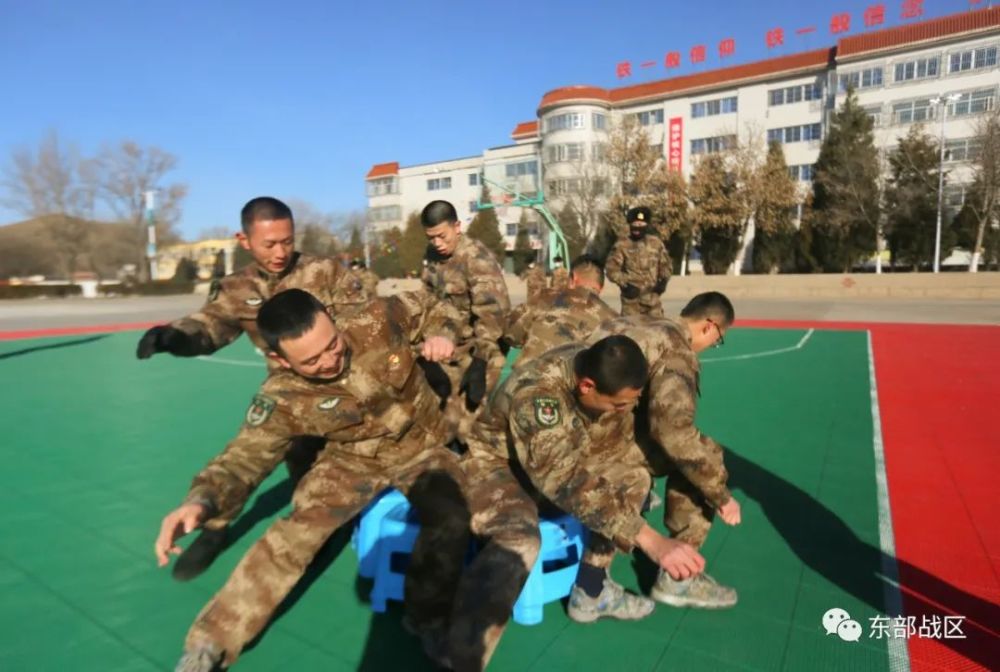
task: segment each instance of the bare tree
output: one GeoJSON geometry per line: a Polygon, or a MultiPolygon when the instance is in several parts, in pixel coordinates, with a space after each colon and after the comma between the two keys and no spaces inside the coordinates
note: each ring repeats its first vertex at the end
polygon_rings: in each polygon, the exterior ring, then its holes
{"type": "Polygon", "coordinates": [[[104,147],[97,157],[84,164],[84,175],[96,194],[115,214],[119,220],[130,225],[136,236],[136,260],[141,280],[148,280],[149,272],[145,249],[145,194],[149,191],[156,192],[156,233],[158,242],[166,242],[176,238],[171,229],[179,219],[182,202],[187,193],[187,186],[179,183],[164,184],[165,177],[177,167],[177,157],[155,146],[144,147],[133,141],[127,140],[116,145],[104,147]]]}
{"type": "Polygon", "coordinates": [[[606,155],[611,188],[609,203],[615,227],[619,234],[623,234],[625,229],[624,213],[628,208],[640,205],[655,206],[659,185],[657,175],[662,158],[650,143],[647,134],[634,115],[626,115],[611,129],[606,155]]]}
{"type": "Polygon", "coordinates": [[[224,226],[214,226],[201,229],[198,235],[199,240],[220,239],[227,239],[232,237],[235,232],[224,226]]]}
{"type": "Polygon", "coordinates": [[[573,163],[573,176],[570,181],[571,187],[562,194],[562,199],[578,222],[582,239],[585,243],[590,241],[597,231],[603,213],[607,212],[610,181],[610,172],[608,164],[595,158],[594,160],[581,160],[573,163]]]}
{"type": "Polygon", "coordinates": [[[93,218],[94,192],[81,177],[81,161],[75,146],[62,147],[56,132],[52,130],[35,150],[24,148],[15,150],[3,172],[4,205],[30,218],[39,218],[43,220],[60,258],[60,265],[70,278],[77,269],[81,257],[88,252],[89,234],[88,219],[93,218]]]}
{"type": "Polygon", "coordinates": [[[973,163],[974,181],[966,203],[975,218],[976,226],[976,234],[968,272],[977,272],[986,227],[1000,225],[1000,109],[996,105],[991,112],[977,121],[975,127],[975,136],[978,147],[978,155],[973,163]]]}
{"type": "Polygon", "coordinates": [[[341,247],[338,235],[336,215],[323,212],[309,202],[302,199],[293,198],[286,201],[293,213],[296,229],[297,248],[304,253],[321,256],[332,256],[338,253],[341,247]]]}

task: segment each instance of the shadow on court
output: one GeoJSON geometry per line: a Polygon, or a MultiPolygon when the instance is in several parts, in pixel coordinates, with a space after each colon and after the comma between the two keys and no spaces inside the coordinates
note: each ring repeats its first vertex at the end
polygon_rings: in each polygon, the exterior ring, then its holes
{"type": "Polygon", "coordinates": [[[83,345],[98,341],[108,337],[105,334],[72,340],[34,346],[13,351],[0,353],[0,360],[26,355],[37,352],[42,351],[83,345]]]}

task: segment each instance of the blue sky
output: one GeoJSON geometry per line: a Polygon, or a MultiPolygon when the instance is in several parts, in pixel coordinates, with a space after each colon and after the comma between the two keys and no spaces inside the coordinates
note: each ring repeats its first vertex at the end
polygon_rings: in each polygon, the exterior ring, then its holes
{"type": "MultiPolygon", "coordinates": [[[[239,2],[180,0],[170,3],[137,0],[70,2],[0,0],[0,70],[6,96],[0,121],[0,162],[7,163],[13,149],[34,146],[52,129],[86,155],[106,143],[129,139],[177,154],[180,166],[169,178],[190,186],[179,231],[190,240],[209,227],[237,228],[239,209],[248,198],[263,194],[306,200],[321,210],[338,212],[365,208],[364,175],[373,163],[398,160],[403,165],[478,154],[486,147],[507,144],[515,123],[532,119],[543,92],[556,87],[584,83],[613,87],[721,66],[716,46],[724,38],[735,38],[736,50],[726,65],[835,44],[829,25],[833,14],[850,13],[850,34],[862,33],[865,8],[882,3],[886,26],[900,25],[903,0],[704,2],[601,2],[544,0],[497,3],[381,0],[374,2],[239,2]],[[707,46],[708,59],[700,67],[689,63],[688,50],[699,43],[707,46]],[[781,27],[786,45],[769,51],[764,40],[768,30],[781,27]],[[681,51],[682,67],[667,72],[663,64],[666,52],[681,51]],[[619,80],[616,65],[631,61],[634,76],[619,80]],[[816,33],[796,37],[795,29],[816,26],[816,33]]],[[[923,0],[923,17],[928,18],[969,10],[969,0],[923,0]]],[[[21,220],[19,214],[0,207],[0,224],[21,220]]]]}

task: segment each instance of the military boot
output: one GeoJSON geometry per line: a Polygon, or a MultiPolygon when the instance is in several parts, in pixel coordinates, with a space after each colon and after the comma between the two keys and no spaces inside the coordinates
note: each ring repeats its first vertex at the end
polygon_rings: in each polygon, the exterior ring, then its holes
{"type": "Polygon", "coordinates": [[[196,540],[182,552],[173,566],[172,575],[177,581],[187,581],[196,577],[205,571],[215,559],[227,546],[227,528],[219,529],[204,529],[196,540]]]}
{"type": "Polygon", "coordinates": [[[591,623],[603,617],[613,618],[621,620],[638,620],[646,617],[653,611],[655,603],[648,598],[626,592],[621,585],[606,577],[600,594],[596,597],[591,597],[579,586],[574,585],[569,599],[568,614],[571,619],[580,623],[591,623]]]}
{"type": "Polygon", "coordinates": [[[185,651],[175,668],[175,672],[213,672],[219,669],[223,658],[222,651],[216,646],[212,644],[204,644],[185,651]]]}
{"type": "Polygon", "coordinates": [[[733,607],[737,602],[737,593],[735,589],[718,584],[712,577],[704,573],[689,579],[678,581],[671,578],[662,568],[649,595],[655,600],[672,606],[683,607],[689,606],[693,607],[715,609],[733,607]]]}

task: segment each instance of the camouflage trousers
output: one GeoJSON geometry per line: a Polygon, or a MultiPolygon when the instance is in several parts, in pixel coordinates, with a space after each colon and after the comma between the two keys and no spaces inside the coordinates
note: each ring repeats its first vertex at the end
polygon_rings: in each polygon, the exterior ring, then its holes
{"type": "Polygon", "coordinates": [[[341,451],[331,443],[293,493],[293,513],[271,525],[260,540],[250,548],[223,587],[200,612],[188,634],[185,647],[190,650],[204,643],[213,643],[224,651],[226,666],[234,663],[244,646],[260,633],[332,533],[349,521],[382,490],[393,486],[403,491],[416,509],[421,529],[413,550],[404,588],[405,606],[409,620],[418,630],[446,628],[469,541],[469,510],[462,493],[465,479],[456,455],[438,444],[437,436],[406,436],[398,444],[384,448],[372,459],[341,451]]]}
{"type": "Polygon", "coordinates": [[[511,616],[512,609],[537,558],[541,542],[538,527],[538,507],[535,500],[512,470],[507,460],[478,449],[473,442],[463,460],[467,486],[466,495],[470,506],[472,532],[482,545],[471,565],[466,568],[457,593],[449,641],[452,663],[456,672],[479,671],[486,667],[511,616]]]}
{"type": "Polygon", "coordinates": [[[621,298],[621,312],[622,316],[638,315],[646,315],[651,317],[660,318],[664,317],[661,295],[651,292],[642,292],[640,296],[634,299],[628,299],[623,296],[621,298]]]}
{"type": "MultiPolygon", "coordinates": [[[[315,462],[318,455],[324,448],[326,444],[326,439],[322,437],[302,436],[293,439],[284,460],[291,482],[296,485],[304,476],[315,462]]],[[[224,512],[219,513],[204,523],[204,528],[210,530],[221,530],[229,527],[242,510],[246,502],[244,501],[234,508],[224,512]]]]}

